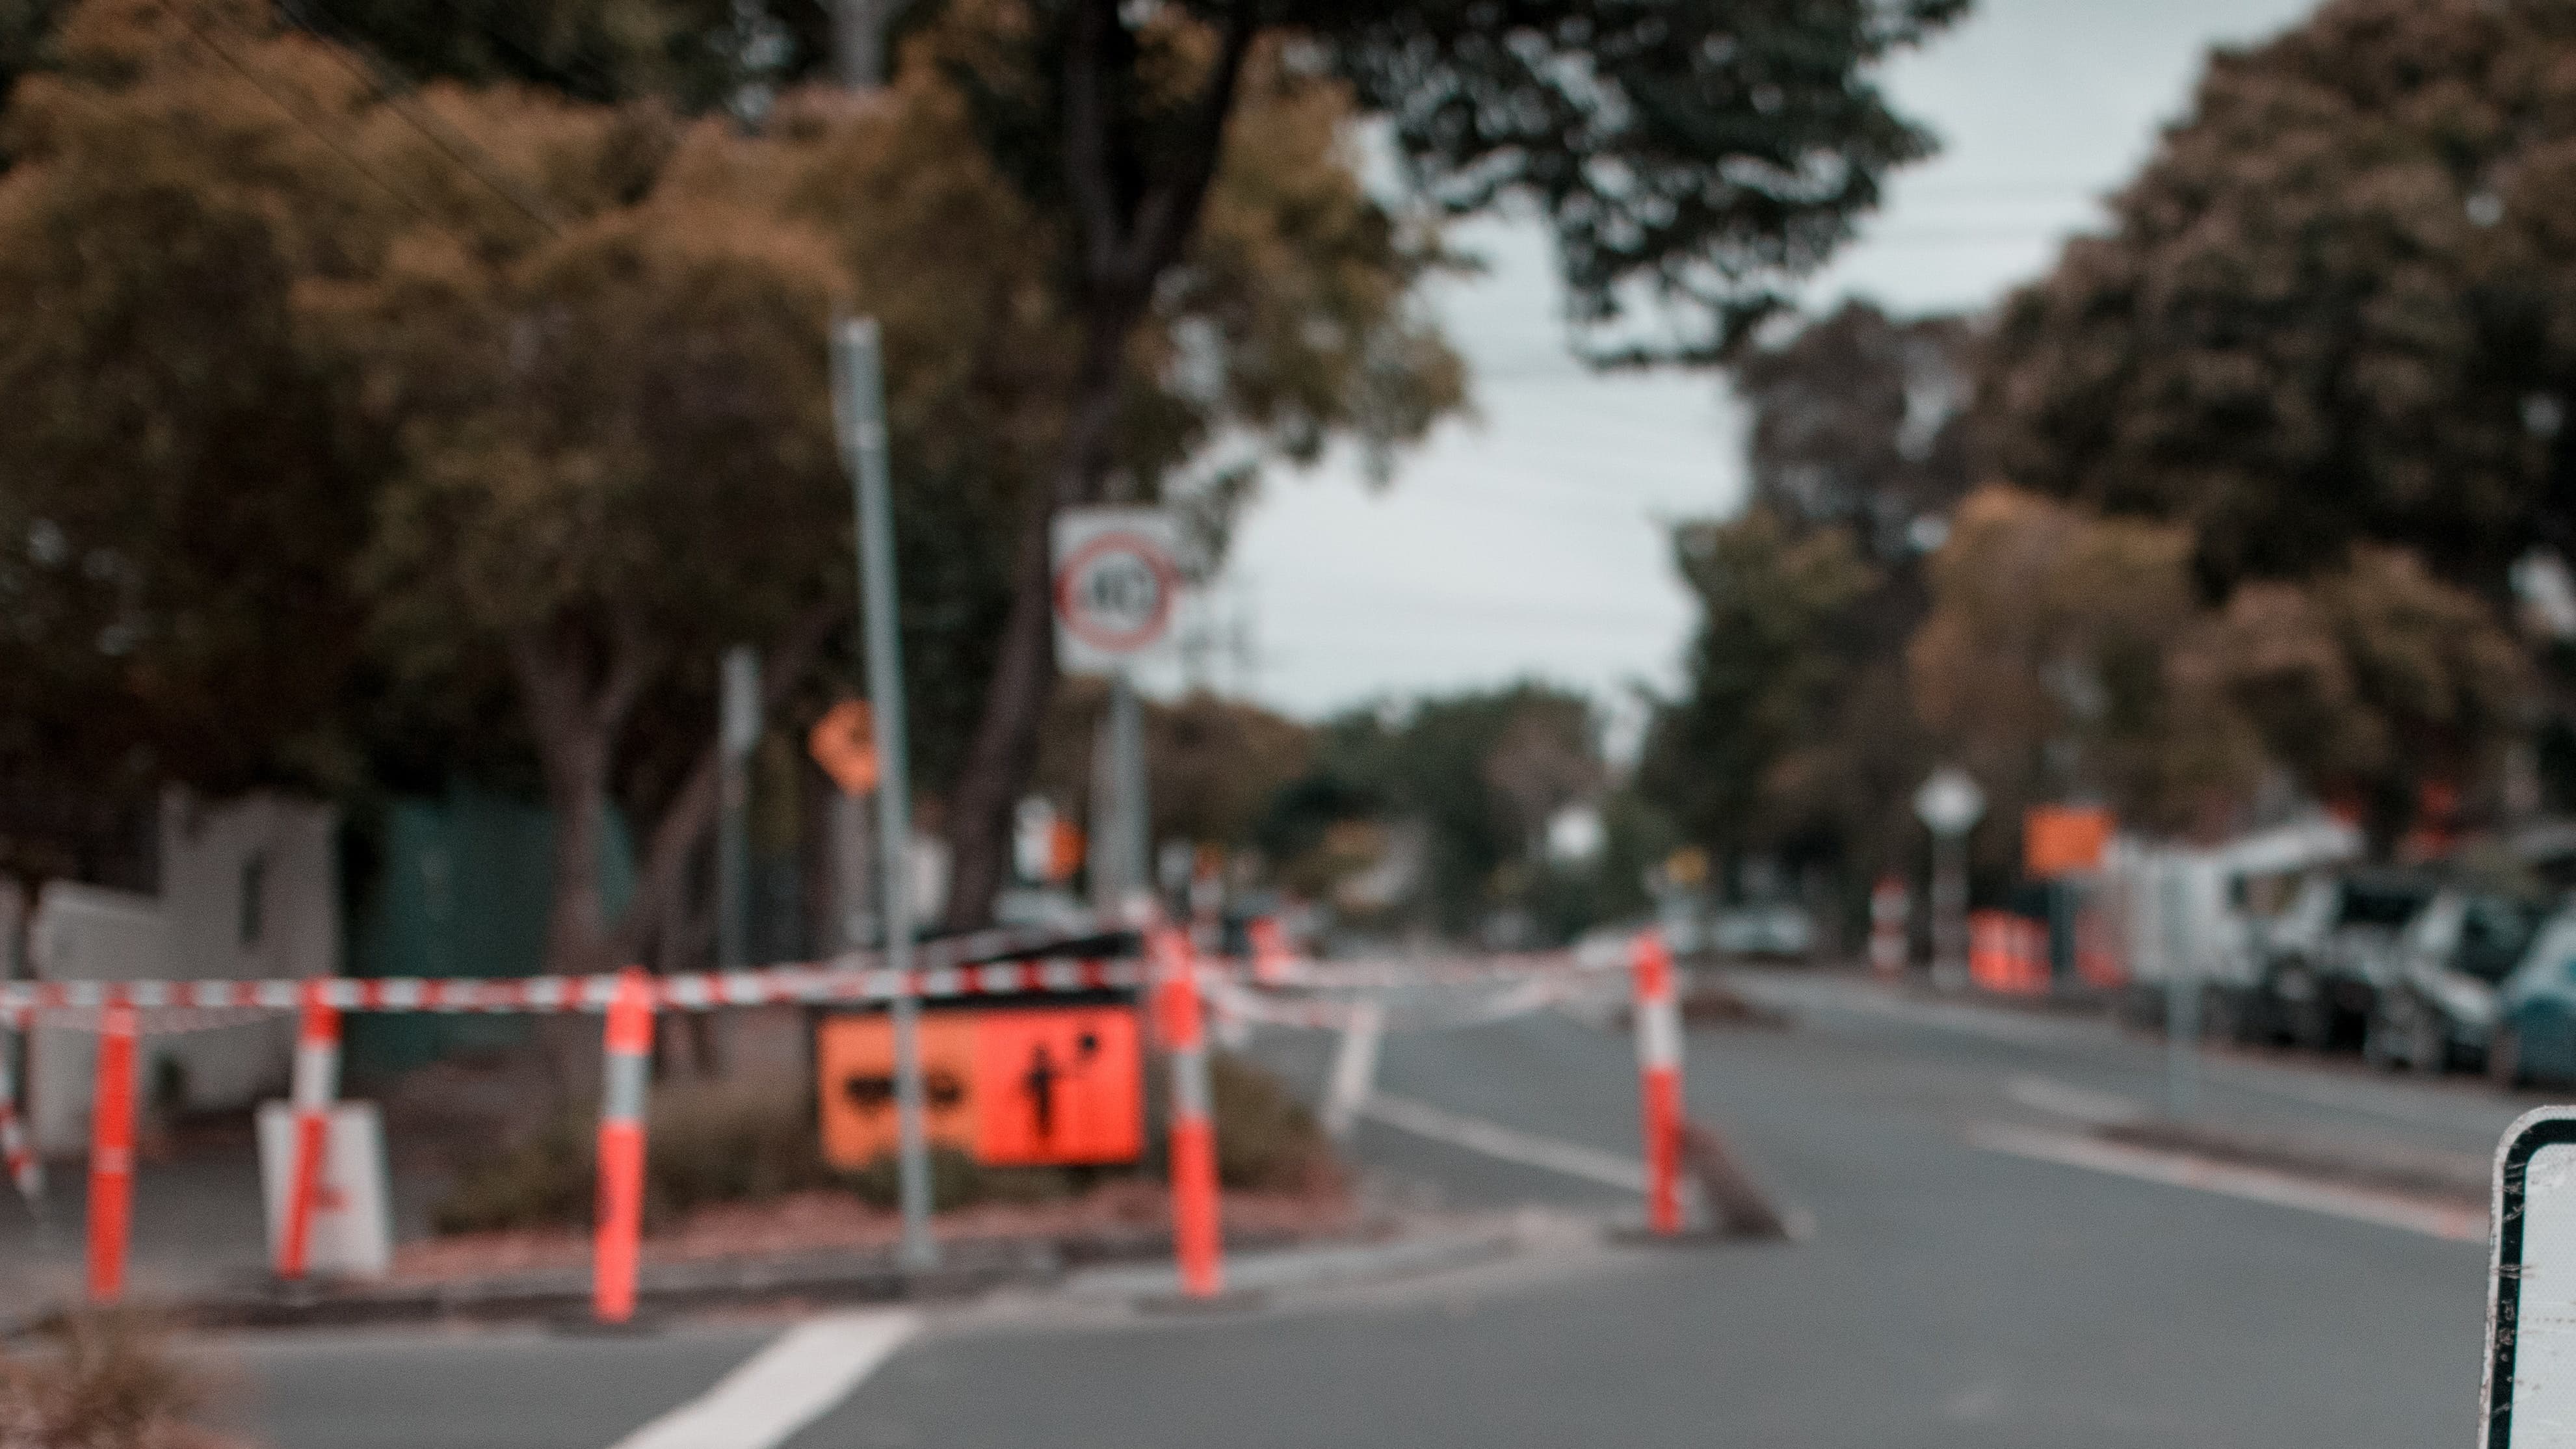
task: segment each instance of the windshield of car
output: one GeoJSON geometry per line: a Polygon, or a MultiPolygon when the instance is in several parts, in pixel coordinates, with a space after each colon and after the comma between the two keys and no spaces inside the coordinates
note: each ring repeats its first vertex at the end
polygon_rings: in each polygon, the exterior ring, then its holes
{"type": "Polygon", "coordinates": [[[2429,892],[2419,888],[2378,883],[2346,882],[2342,893],[2336,924],[2340,927],[2357,926],[2394,929],[2404,926],[2428,899],[2429,892]]]}
{"type": "Polygon", "coordinates": [[[2512,970],[2544,918],[2540,908],[2528,903],[2494,899],[2478,899],[2468,902],[2462,916],[2454,964],[2461,973],[2489,982],[2501,981],[2512,970]]]}

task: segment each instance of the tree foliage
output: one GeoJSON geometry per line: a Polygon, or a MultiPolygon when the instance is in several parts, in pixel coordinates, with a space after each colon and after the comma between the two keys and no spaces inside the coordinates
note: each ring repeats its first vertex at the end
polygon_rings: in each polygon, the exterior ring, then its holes
{"type": "MultiPolygon", "coordinates": [[[[789,96],[760,136],[644,100],[604,106],[512,86],[385,92],[354,59],[249,7],[201,14],[93,0],[63,30],[64,69],[27,81],[10,119],[23,163],[0,181],[0,222],[20,234],[0,270],[39,325],[12,331],[0,361],[44,407],[0,421],[0,508],[26,551],[0,573],[31,678],[61,679],[8,721],[31,755],[78,726],[111,764],[148,747],[150,771],[206,782],[277,772],[306,733],[343,745],[339,785],[363,770],[388,687],[414,700],[518,698],[523,727],[458,708],[457,733],[531,744],[559,818],[557,963],[585,965],[634,948],[681,886],[709,807],[712,661],[729,642],[761,644],[781,703],[829,697],[805,666],[847,627],[849,503],[830,428],[822,339],[837,308],[878,315],[889,352],[908,638],[928,789],[953,783],[1029,502],[1057,442],[1077,335],[1055,276],[1024,261],[1046,226],[977,157],[942,45],[973,50],[972,13],[921,40],[896,87],[874,100],[789,96]],[[647,887],[624,922],[602,918],[580,841],[611,797],[648,828],[647,887]],[[175,750],[192,726],[212,742],[204,760],[175,750]],[[209,712],[207,693],[229,688],[242,708],[209,712]]],[[[1433,253],[1366,198],[1348,164],[1344,94],[1262,58],[1250,65],[1246,129],[1212,190],[1200,266],[1164,291],[1128,342],[1113,457],[1222,520],[1240,483],[1181,472],[1220,434],[1300,457],[1352,429],[1392,446],[1459,400],[1459,364],[1407,300],[1433,253]]]]}
{"type": "Polygon", "coordinates": [[[1506,688],[1423,698],[1402,709],[1360,709],[1337,716],[1316,727],[1311,768],[1275,794],[1257,835],[1264,852],[1296,884],[1322,893],[1355,871],[1381,863],[1386,850],[1420,848],[1419,876],[1409,897],[1395,904],[1396,922],[1462,935],[1474,934],[1500,914],[1519,914],[1528,926],[1557,938],[1635,905],[1641,864],[1633,836],[1645,823],[1613,800],[1595,712],[1583,696],[1526,681],[1506,688]],[[1551,862],[1545,832],[1556,814],[1573,805],[1607,809],[1612,830],[1602,855],[1589,862],[1551,862]]]}
{"type": "Polygon", "coordinates": [[[2566,546],[2576,487],[2576,257],[2564,198],[2576,172],[2576,12],[2545,0],[2337,0],[2274,42],[2213,54],[2188,118],[2167,133],[2146,170],[2112,199],[2112,232],[2070,243],[2052,274],[2011,299],[1980,381],[1980,428],[1996,472],[2027,488],[2189,525],[2205,586],[2334,567],[2356,539],[2417,549],[2440,575],[2498,592],[2509,561],[2536,541],[2566,546]]]}
{"type": "Polygon", "coordinates": [[[1796,532],[1773,509],[1758,505],[1734,521],[1685,525],[1675,531],[1674,563],[1699,607],[1700,620],[1686,655],[1683,695],[1656,715],[1642,764],[1645,791],[1669,813],[1682,835],[1728,859],[1812,840],[1839,768],[1825,758],[1849,742],[1838,735],[1842,704],[1867,666],[1869,645],[1860,610],[1878,578],[1849,531],[1839,525],[1796,532]]]}
{"type": "Polygon", "coordinates": [[[2486,783],[2497,752],[2520,724],[2529,685],[2527,660],[2483,599],[2435,578],[2416,558],[2372,545],[2357,549],[2346,564],[2301,582],[2250,581],[2216,606],[2202,604],[2192,571],[2193,536],[2177,526],[2097,516],[2029,494],[1991,487],[1970,498],[1934,570],[1935,610],[1910,650],[1916,706],[1942,749],[1985,783],[2005,817],[2031,802],[2092,797],[2148,828],[2224,832],[2275,774],[2314,797],[2351,806],[2386,840],[2410,822],[2427,784],[2469,794],[2486,783]]]}

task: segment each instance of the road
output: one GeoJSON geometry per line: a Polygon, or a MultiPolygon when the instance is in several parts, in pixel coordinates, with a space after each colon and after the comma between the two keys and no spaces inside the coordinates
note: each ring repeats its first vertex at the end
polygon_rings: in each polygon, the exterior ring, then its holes
{"type": "MultiPolygon", "coordinates": [[[[1041,1445],[1056,1449],[1325,1445],[1930,1446],[2318,1445],[2347,1449],[2466,1442],[2475,1429],[2484,1244],[2082,1167],[1992,1149],[1995,1129],[2064,1133],[2074,1116],[2157,1100],[2162,1054],[2097,1022],[1895,1001],[1850,983],[1782,975],[1750,987],[1792,1008],[1793,1028],[1693,1030],[1687,1088],[1693,1116],[1721,1125],[1765,1182],[1814,1223],[1811,1239],[1787,1245],[1676,1248],[1622,1245],[1578,1226],[1564,1251],[1405,1281],[1317,1291],[1227,1313],[1139,1314],[1017,1299],[899,1321],[858,1314],[783,1344],[781,1322],[701,1323],[633,1339],[521,1333],[235,1338],[209,1350],[238,1380],[241,1419],[282,1449],[658,1449],[780,1443],[802,1449],[1041,1445]],[[823,1365],[818,1419],[783,1439],[760,1425],[803,1365],[823,1365]],[[833,1371],[821,1333],[881,1335],[890,1351],[833,1371]],[[695,1428],[628,1436],[695,1400],[695,1428]]],[[[1388,1036],[1374,1082],[1419,1127],[1467,1119],[1575,1151],[1575,1165],[1635,1157],[1635,1075],[1626,1040],[1604,1026],[1550,1013],[1472,1029],[1388,1036]]],[[[2210,1119],[2273,1131],[2483,1155],[2519,1107],[2471,1085],[2390,1082],[2339,1069],[2224,1059],[2203,1073],[2198,1106],[2210,1119]]],[[[1373,1192],[1467,1209],[1541,1207],[1561,1221],[1634,1212],[1633,1196],[1591,1176],[1511,1160],[1363,1115],[1351,1145],[1373,1192]]],[[[1327,1081],[1328,1036],[1269,1030],[1253,1049],[1314,1090],[1327,1081]]]]}

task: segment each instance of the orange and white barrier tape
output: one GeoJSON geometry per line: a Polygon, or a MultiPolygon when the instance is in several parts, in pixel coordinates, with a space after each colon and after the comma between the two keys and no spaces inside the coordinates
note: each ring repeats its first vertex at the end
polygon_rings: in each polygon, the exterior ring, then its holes
{"type": "Polygon", "coordinates": [[[313,1216],[316,1211],[327,1151],[329,1114],[337,1092],[340,1055],[340,1011],[327,1002],[323,981],[307,982],[293,1066],[290,1100],[294,1116],[294,1134],[285,1222],[276,1265],[280,1278],[295,1282],[305,1277],[313,1216]]]}
{"type": "Polygon", "coordinates": [[[137,1028],[131,1008],[111,1006],[101,1029],[97,1046],[87,1210],[87,1289],[91,1303],[113,1304],[123,1295],[129,1237],[134,1147],[134,1096],[137,1028]]]}
{"type": "Polygon", "coordinates": [[[1683,1119],[1681,1086],[1682,1036],[1671,957],[1659,932],[1649,931],[1638,934],[1632,950],[1633,1013],[1641,1082],[1642,1125],[1647,1169],[1647,1213],[1649,1230],[1662,1237],[1678,1234],[1682,1226],[1679,1173],[1683,1119]]]}
{"type": "MultiPolygon", "coordinates": [[[[648,979],[659,1010],[695,1010],[776,1004],[880,1004],[904,995],[930,1000],[1133,987],[1141,977],[1132,961],[1049,956],[1030,960],[931,966],[900,974],[887,969],[803,964],[721,972],[682,973],[648,979]]],[[[226,1025],[261,1013],[299,1009],[311,982],[297,978],[247,981],[85,981],[0,983],[0,1009],[39,1012],[45,1025],[78,1025],[90,1014],[114,1007],[147,1013],[209,1012],[206,1025],[226,1025]],[[246,1016],[211,1016],[230,1010],[246,1016]]],[[[478,1013],[604,1011],[618,990],[618,974],[502,978],[318,978],[325,1004],[340,1011],[478,1013]]]]}
{"type": "Polygon", "coordinates": [[[644,1190],[646,1116],[654,1029],[654,997],[648,977],[638,968],[621,972],[605,1021],[605,1081],[597,1146],[598,1212],[594,1243],[594,1315],[600,1323],[626,1323],[634,1313],[644,1190]]]}
{"type": "Polygon", "coordinates": [[[1543,1010],[1596,988],[1600,983],[1588,978],[1534,977],[1498,982],[1506,988],[1466,1007],[1438,1001],[1394,1005],[1379,997],[1292,997],[1248,987],[1221,970],[1201,970],[1199,984],[1218,1017],[1268,1026],[1336,1031],[1347,1030],[1368,1002],[1375,1002],[1385,1029],[1403,1031],[1450,1030],[1492,1023],[1543,1010]]]}
{"type": "Polygon", "coordinates": [[[1199,976],[1187,934],[1165,926],[1148,933],[1148,947],[1153,967],[1157,1033],[1170,1056],[1172,1105],[1169,1128],[1169,1152],[1176,1257],[1183,1293],[1195,1298],[1211,1298],[1221,1291],[1223,1275],[1212,1095],[1198,987],[1199,976]]]}

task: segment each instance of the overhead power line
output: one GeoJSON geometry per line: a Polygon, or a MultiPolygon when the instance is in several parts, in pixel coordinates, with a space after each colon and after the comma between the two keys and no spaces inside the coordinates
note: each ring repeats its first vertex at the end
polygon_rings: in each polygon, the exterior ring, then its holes
{"type": "Polygon", "coordinates": [[[272,87],[215,33],[202,25],[183,0],[168,9],[195,38],[251,86],[352,168],[419,220],[438,226],[438,219],[428,209],[365,162],[319,123],[316,117],[272,87]]]}
{"type": "Polygon", "coordinates": [[[408,92],[411,84],[315,0],[306,0],[288,13],[307,12],[321,17],[333,33],[308,22],[305,28],[323,43],[323,51],[333,62],[368,86],[398,118],[429,142],[462,171],[523,214],[549,235],[561,235],[561,227],[545,208],[512,183],[495,174],[500,164],[471,140],[416,108],[408,92]]]}

